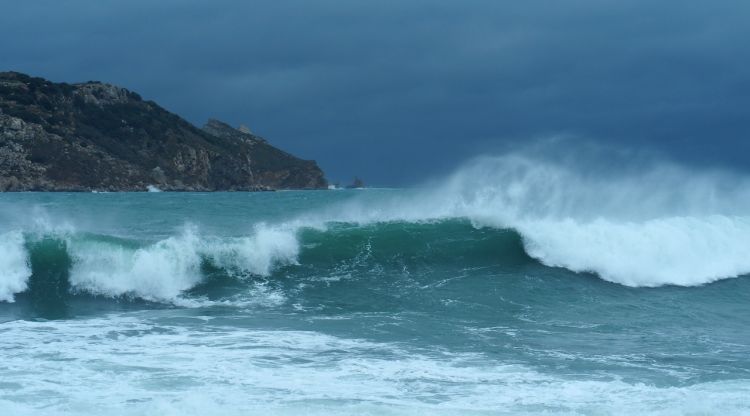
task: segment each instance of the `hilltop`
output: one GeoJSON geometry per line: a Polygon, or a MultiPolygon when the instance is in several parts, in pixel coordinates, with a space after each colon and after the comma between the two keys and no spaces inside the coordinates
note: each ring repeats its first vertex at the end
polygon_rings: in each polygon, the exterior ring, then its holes
{"type": "Polygon", "coordinates": [[[244,191],[286,189],[320,189],[328,187],[323,173],[315,161],[300,159],[273,146],[266,140],[253,134],[246,128],[236,129],[217,120],[211,120],[201,129],[132,91],[106,83],[92,82],[73,84],[57,83],[15,72],[0,72],[0,191],[142,191],[151,186],[174,191],[244,191]]]}

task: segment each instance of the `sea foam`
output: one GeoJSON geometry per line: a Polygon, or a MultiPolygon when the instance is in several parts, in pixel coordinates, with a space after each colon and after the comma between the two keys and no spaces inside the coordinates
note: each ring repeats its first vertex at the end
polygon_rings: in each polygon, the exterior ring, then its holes
{"type": "Polygon", "coordinates": [[[0,235],[0,301],[13,302],[15,294],[26,290],[29,276],[31,275],[27,251],[25,250],[23,234],[19,231],[13,231],[0,235]]]}
{"type": "Polygon", "coordinates": [[[110,314],[103,318],[58,321],[54,323],[17,320],[4,326],[6,348],[14,352],[3,359],[7,367],[25,369],[12,374],[17,398],[33,397],[25,402],[0,400],[0,405],[18,414],[105,414],[122,415],[159,414],[192,415],[217,414],[313,414],[464,415],[509,414],[542,414],[559,415],[586,414],[704,414],[743,415],[750,411],[746,398],[750,391],[747,379],[687,383],[672,387],[622,380],[605,375],[588,379],[547,373],[525,365],[500,363],[494,355],[415,350],[407,345],[338,337],[311,331],[265,330],[220,326],[208,319],[200,325],[178,326],[110,314]],[[138,367],[133,365],[133,357],[138,357],[138,367]]]}
{"type": "MultiPolygon", "coordinates": [[[[59,226],[45,215],[33,215],[45,223],[31,226],[32,234],[54,235],[65,240],[72,263],[69,280],[73,290],[107,296],[131,295],[148,300],[174,302],[206,278],[203,269],[207,262],[237,278],[271,275],[278,266],[297,264],[302,249],[299,232],[310,227],[325,233],[331,223],[347,223],[353,226],[391,222],[419,223],[468,218],[475,226],[517,230],[527,253],[545,265],[596,274],[605,280],[629,286],[650,287],[665,285],[694,286],[750,273],[750,181],[745,177],[724,172],[696,171],[662,163],[593,172],[574,163],[518,154],[504,156],[478,158],[444,179],[419,190],[392,193],[362,192],[351,200],[274,224],[256,223],[249,235],[238,237],[204,235],[191,225],[169,238],[145,244],[124,244],[111,239],[83,238],[64,222],[59,226]]],[[[14,295],[25,290],[31,272],[23,233],[11,230],[0,236],[0,301],[13,301],[14,295]]],[[[378,232],[379,227],[371,227],[368,232],[378,232]]]]}
{"type": "Polygon", "coordinates": [[[257,225],[252,236],[236,238],[223,238],[202,236],[196,227],[186,226],[179,234],[151,244],[136,248],[110,242],[90,239],[70,240],[69,247],[73,261],[70,277],[72,287],[79,291],[113,297],[121,295],[128,295],[154,301],[178,301],[182,293],[203,281],[202,268],[206,260],[236,276],[253,275],[268,275],[276,265],[295,263],[299,247],[293,232],[257,225]]]}
{"type": "Polygon", "coordinates": [[[613,222],[603,219],[582,223],[569,219],[558,221],[532,221],[515,225],[524,237],[527,253],[547,265],[562,267],[579,272],[583,271],[594,272],[606,280],[625,285],[653,287],[667,284],[685,286],[699,285],[725,278],[738,276],[750,272],[750,221],[746,218],[736,218],[720,216],[700,217],[676,217],[657,219],[637,223],[629,222],[613,222]]]}
{"type": "Polygon", "coordinates": [[[69,246],[73,260],[73,267],[70,274],[70,283],[75,290],[108,296],[116,296],[126,294],[133,295],[149,300],[169,300],[177,298],[181,293],[197,284],[201,279],[200,269],[201,261],[199,254],[199,238],[192,230],[186,230],[180,235],[165,239],[148,246],[134,249],[120,245],[97,241],[84,240],[72,242],[69,246]]]}
{"type": "Polygon", "coordinates": [[[75,285],[106,294],[129,292],[147,298],[171,299],[200,280],[200,257],[207,257],[224,269],[260,275],[269,275],[277,265],[295,264],[301,249],[297,234],[301,228],[315,228],[324,232],[330,223],[339,222],[363,225],[390,222],[416,223],[461,218],[470,220],[475,226],[516,230],[521,236],[527,253],[545,265],[565,268],[577,272],[591,272],[608,281],[629,286],[650,287],[665,285],[695,286],[750,273],[750,182],[747,178],[725,172],[688,170],[677,165],[660,162],[643,165],[592,171],[566,159],[560,161],[520,154],[478,158],[443,180],[420,190],[370,199],[366,192],[350,201],[276,225],[257,224],[251,236],[233,239],[198,238],[190,233],[164,241],[128,256],[126,260],[105,261],[101,264],[116,264],[121,277],[112,277],[109,268],[99,267],[92,274],[89,265],[97,262],[98,253],[83,256],[73,273],[75,285]],[[168,274],[174,277],[163,285],[151,283],[168,274]]]}
{"type": "Polygon", "coordinates": [[[541,160],[513,156],[481,160],[471,168],[454,175],[448,187],[457,191],[451,194],[456,198],[457,214],[466,216],[480,225],[513,228],[522,235],[528,254],[547,265],[564,267],[576,271],[594,272],[606,280],[631,286],[658,286],[666,284],[693,286],[750,273],[750,184],[746,179],[719,172],[690,172],[677,166],[661,164],[618,173],[608,172],[599,175],[585,174],[572,167],[541,160]]]}
{"type": "Polygon", "coordinates": [[[577,272],[592,272],[609,281],[625,285],[653,287],[667,284],[693,286],[750,273],[750,181],[745,177],[717,171],[690,171],[674,164],[656,163],[613,171],[603,170],[592,172],[571,163],[516,154],[479,158],[440,182],[411,195],[377,203],[354,201],[337,210],[326,213],[327,219],[360,223],[399,221],[417,222],[459,218],[470,219],[476,226],[513,229],[521,233],[527,253],[548,266],[564,267],[577,272]]]}
{"type": "MultiPolygon", "coordinates": [[[[130,296],[152,301],[185,304],[184,292],[205,281],[204,265],[210,264],[238,280],[253,276],[269,276],[277,266],[296,264],[300,248],[296,227],[282,227],[257,224],[247,237],[221,237],[201,234],[197,227],[187,225],[173,236],[155,242],[145,243],[106,236],[100,236],[67,230],[63,232],[51,228],[46,231],[25,233],[17,231],[0,234],[0,302],[13,302],[16,294],[26,291],[33,272],[30,262],[32,251],[46,249],[28,243],[43,239],[58,240],[70,259],[70,270],[63,271],[68,277],[72,291],[109,297],[130,296]]],[[[53,264],[49,267],[67,267],[53,264]]]]}

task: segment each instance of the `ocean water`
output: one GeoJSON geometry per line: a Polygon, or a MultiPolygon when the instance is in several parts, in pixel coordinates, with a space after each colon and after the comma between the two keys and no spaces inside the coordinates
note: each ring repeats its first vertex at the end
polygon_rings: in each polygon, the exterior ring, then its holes
{"type": "Polygon", "coordinates": [[[661,165],[609,174],[585,174],[568,165],[514,156],[481,159],[443,180],[419,188],[259,193],[200,193],[0,194],[0,413],[10,415],[213,415],[414,415],[606,415],[610,414],[717,415],[750,414],[750,278],[750,187],[744,177],[661,165]]]}

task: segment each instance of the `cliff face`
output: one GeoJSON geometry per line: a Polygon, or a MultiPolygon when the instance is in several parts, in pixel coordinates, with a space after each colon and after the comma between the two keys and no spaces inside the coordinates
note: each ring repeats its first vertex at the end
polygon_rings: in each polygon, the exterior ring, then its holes
{"type": "Polygon", "coordinates": [[[152,185],[164,190],[197,191],[289,189],[314,189],[327,187],[323,173],[314,161],[301,160],[270,145],[264,139],[213,120],[201,130],[177,116],[125,89],[97,82],[78,84],[55,83],[13,72],[0,73],[0,191],[64,191],[106,190],[111,191],[141,191],[152,185]]]}

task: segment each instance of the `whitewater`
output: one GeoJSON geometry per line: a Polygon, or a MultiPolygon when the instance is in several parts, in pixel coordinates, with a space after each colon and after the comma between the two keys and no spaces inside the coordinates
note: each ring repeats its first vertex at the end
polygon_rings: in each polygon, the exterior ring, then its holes
{"type": "Polygon", "coordinates": [[[662,162],[599,167],[571,159],[513,154],[476,159],[449,176],[417,188],[256,193],[0,194],[0,406],[15,414],[409,414],[744,414],[750,412],[750,302],[750,179],[729,172],[691,169],[662,162]]]}

